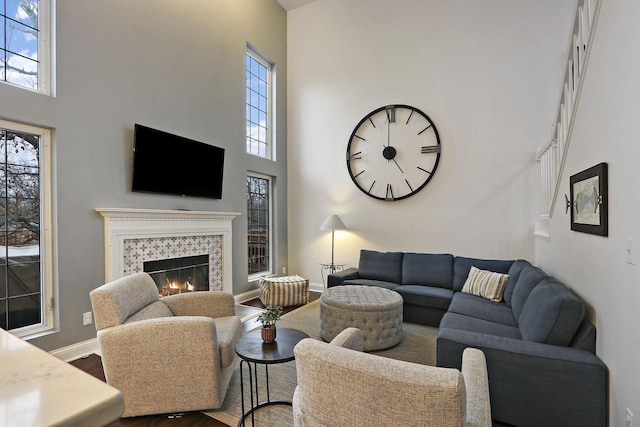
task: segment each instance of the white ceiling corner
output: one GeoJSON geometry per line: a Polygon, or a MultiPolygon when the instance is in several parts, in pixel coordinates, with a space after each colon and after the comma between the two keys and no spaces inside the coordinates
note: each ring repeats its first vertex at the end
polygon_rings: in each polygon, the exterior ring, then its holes
{"type": "Polygon", "coordinates": [[[303,6],[312,2],[316,0],[277,0],[278,2],[285,10],[289,11],[299,7],[303,6]]]}

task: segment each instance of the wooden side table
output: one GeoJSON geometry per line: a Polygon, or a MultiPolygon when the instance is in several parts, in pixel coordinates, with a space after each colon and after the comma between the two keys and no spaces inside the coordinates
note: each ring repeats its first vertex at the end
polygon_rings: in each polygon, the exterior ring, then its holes
{"type": "Polygon", "coordinates": [[[240,365],[241,398],[242,416],[238,423],[238,427],[245,425],[246,418],[251,414],[252,425],[255,425],[254,412],[261,408],[272,405],[285,405],[292,406],[292,402],[283,400],[271,400],[269,392],[269,382],[268,365],[288,362],[294,360],[293,349],[298,342],[305,338],[309,338],[308,334],[298,330],[289,328],[277,328],[276,340],[272,343],[263,343],[261,336],[260,328],[244,335],[236,342],[235,347],[236,354],[241,358],[240,365]],[[258,363],[264,365],[265,369],[266,391],[267,396],[265,402],[260,402],[258,390],[258,376],[257,367],[258,363]],[[244,379],[244,364],[249,373],[250,408],[245,411],[244,379]]]}

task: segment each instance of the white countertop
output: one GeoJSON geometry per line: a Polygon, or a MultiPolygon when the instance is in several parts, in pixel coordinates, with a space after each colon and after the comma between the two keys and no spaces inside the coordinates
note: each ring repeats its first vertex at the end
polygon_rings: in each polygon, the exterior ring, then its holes
{"type": "Polygon", "coordinates": [[[0,328],[0,426],[100,426],[105,425],[117,419],[123,411],[123,400],[120,391],[90,375],[11,334],[0,328]]]}

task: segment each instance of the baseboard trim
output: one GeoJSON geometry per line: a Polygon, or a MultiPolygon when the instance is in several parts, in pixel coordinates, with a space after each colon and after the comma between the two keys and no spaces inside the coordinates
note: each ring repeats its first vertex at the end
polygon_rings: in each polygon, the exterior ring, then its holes
{"type": "Polygon", "coordinates": [[[91,354],[100,354],[97,338],[91,339],[48,352],[52,355],[64,361],[69,362],[91,354]]]}
{"type": "Polygon", "coordinates": [[[236,303],[240,303],[248,301],[257,297],[259,297],[260,293],[260,289],[254,289],[234,296],[235,301],[236,303]]]}

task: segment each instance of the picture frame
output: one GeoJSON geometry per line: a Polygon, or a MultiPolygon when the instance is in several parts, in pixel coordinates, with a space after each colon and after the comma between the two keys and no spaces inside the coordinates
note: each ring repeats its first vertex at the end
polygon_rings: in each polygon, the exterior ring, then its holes
{"type": "Polygon", "coordinates": [[[586,233],[603,236],[608,236],[608,184],[607,163],[600,163],[570,177],[571,230],[586,233]]]}

